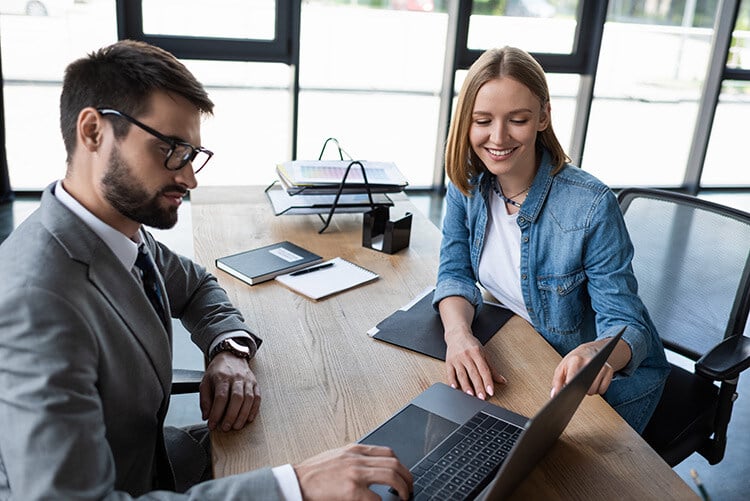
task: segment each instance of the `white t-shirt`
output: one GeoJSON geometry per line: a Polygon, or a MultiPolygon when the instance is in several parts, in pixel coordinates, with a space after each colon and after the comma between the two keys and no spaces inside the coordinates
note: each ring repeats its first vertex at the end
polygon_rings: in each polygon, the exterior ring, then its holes
{"type": "Polygon", "coordinates": [[[491,193],[488,223],[481,257],[479,263],[479,281],[485,289],[506,307],[518,315],[530,322],[530,318],[522,294],[520,276],[520,247],[521,231],[517,223],[518,213],[508,214],[505,204],[498,197],[491,193]]]}

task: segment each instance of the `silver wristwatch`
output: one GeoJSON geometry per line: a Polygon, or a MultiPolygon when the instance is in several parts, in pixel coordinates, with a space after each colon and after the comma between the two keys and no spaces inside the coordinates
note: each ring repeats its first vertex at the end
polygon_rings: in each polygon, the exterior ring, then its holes
{"type": "Polygon", "coordinates": [[[251,348],[246,343],[252,342],[251,339],[239,338],[227,338],[218,343],[210,353],[208,358],[209,362],[220,352],[229,351],[235,356],[249,360],[252,356],[251,348]]]}

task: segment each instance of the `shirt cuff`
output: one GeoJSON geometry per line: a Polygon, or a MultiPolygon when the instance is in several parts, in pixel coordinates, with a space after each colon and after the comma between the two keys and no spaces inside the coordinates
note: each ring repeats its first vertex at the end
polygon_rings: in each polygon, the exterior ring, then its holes
{"type": "Polygon", "coordinates": [[[285,501],[302,501],[302,496],[298,481],[294,470],[290,464],[284,464],[286,465],[278,466],[271,469],[282,493],[282,496],[285,501]]]}

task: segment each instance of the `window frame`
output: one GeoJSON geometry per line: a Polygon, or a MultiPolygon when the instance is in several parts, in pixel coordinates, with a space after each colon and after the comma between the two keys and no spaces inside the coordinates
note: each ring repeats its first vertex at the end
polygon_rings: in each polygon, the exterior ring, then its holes
{"type": "Polygon", "coordinates": [[[275,0],[275,37],[270,40],[164,35],[143,33],[143,0],[116,0],[119,39],[137,39],[160,47],[170,52],[179,58],[229,61],[276,62],[291,65],[297,63],[292,48],[294,26],[293,19],[294,9],[302,4],[299,0],[283,1],[275,0]]]}

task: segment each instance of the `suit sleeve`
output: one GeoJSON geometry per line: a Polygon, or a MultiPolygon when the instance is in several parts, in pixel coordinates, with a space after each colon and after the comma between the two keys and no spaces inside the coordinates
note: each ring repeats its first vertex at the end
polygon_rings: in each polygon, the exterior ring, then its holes
{"type": "MultiPolygon", "coordinates": [[[[0,498],[5,487],[13,499],[33,500],[42,499],[132,499],[127,493],[115,491],[115,463],[106,438],[102,406],[97,386],[98,345],[90,327],[78,312],[78,308],[66,298],[49,291],[30,286],[17,289],[0,303],[0,461],[0,498]]],[[[198,484],[185,494],[162,491],[149,492],[141,499],[279,499],[278,488],[270,468],[198,484]]]]}
{"type": "Polygon", "coordinates": [[[204,268],[186,257],[178,255],[165,246],[154,240],[150,234],[145,234],[166,286],[173,317],[180,319],[185,327],[191,334],[191,339],[206,355],[213,340],[222,333],[237,330],[244,331],[251,335],[259,348],[262,341],[245,322],[243,316],[231,303],[225,291],[218,283],[215,277],[204,268]]]}

